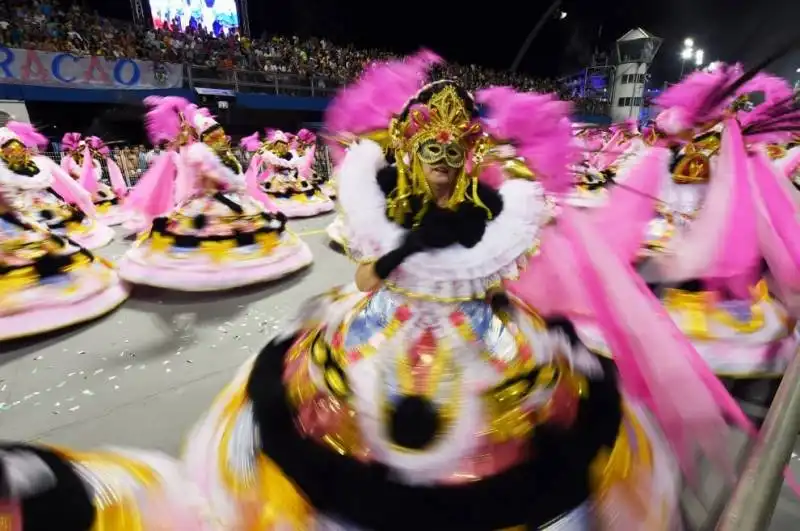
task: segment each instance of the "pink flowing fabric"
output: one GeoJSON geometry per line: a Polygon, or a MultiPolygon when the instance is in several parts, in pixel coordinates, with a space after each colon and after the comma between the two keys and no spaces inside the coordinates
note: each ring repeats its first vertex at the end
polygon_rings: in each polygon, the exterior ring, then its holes
{"type": "Polygon", "coordinates": [[[84,213],[88,216],[93,217],[96,215],[96,210],[90,194],[77,183],[70,175],[54,162],[48,158],[44,157],[41,158],[46,159],[53,178],[52,189],[68,203],[74,204],[84,213]]]}
{"type": "Polygon", "coordinates": [[[624,184],[612,187],[608,203],[600,208],[592,209],[588,214],[596,226],[609,228],[604,233],[606,244],[621,258],[627,262],[634,261],[640,250],[648,225],[654,216],[657,199],[661,187],[669,176],[668,169],[670,152],[662,148],[646,148],[647,151],[636,164],[632,165],[624,170],[628,176],[624,184]]]}
{"type": "Polygon", "coordinates": [[[693,477],[696,447],[700,449],[728,474],[733,474],[732,462],[726,458],[729,427],[726,422],[726,416],[743,429],[752,432],[751,424],[732,397],[700,357],[686,337],[678,330],[661,305],[628,263],[619,259],[604,243],[602,236],[582,213],[566,207],[558,221],[566,232],[580,275],[570,281],[584,287],[588,301],[614,356],[626,392],[643,403],[653,412],[687,476],[693,477]]]}
{"type": "Polygon", "coordinates": [[[187,168],[184,160],[181,154],[184,153],[187,146],[180,147],[180,154],[177,152],[170,152],[175,166],[174,202],[176,204],[193,195],[197,188],[197,184],[192,173],[187,168]]]}
{"type": "Polygon", "coordinates": [[[758,152],[751,157],[751,183],[755,189],[759,213],[758,233],[762,252],[774,277],[779,283],[782,289],[794,292],[800,290],[800,224],[798,218],[799,195],[787,178],[777,172],[763,152],[758,152]]]}
{"type": "Polygon", "coordinates": [[[313,167],[315,160],[315,152],[316,146],[311,146],[305,155],[305,159],[302,166],[300,167],[298,172],[299,176],[303,178],[310,179],[311,177],[313,167]]]}
{"type": "Polygon", "coordinates": [[[152,165],[144,174],[128,196],[125,204],[126,208],[145,217],[146,223],[150,223],[153,219],[167,213],[173,208],[175,199],[175,184],[177,170],[174,159],[175,153],[168,151],[161,154],[152,165]]]}
{"type": "Polygon", "coordinates": [[[89,192],[93,196],[98,192],[98,182],[97,177],[95,174],[94,162],[91,153],[90,148],[87,146],[84,151],[83,156],[83,163],[80,176],[80,185],[89,192]]]}
{"type": "Polygon", "coordinates": [[[596,155],[593,160],[594,167],[600,171],[601,171],[609,167],[616,160],[621,156],[623,150],[624,149],[617,145],[624,135],[622,131],[617,131],[596,155]]]}
{"type": "Polygon", "coordinates": [[[127,195],[128,190],[128,186],[118,165],[113,161],[111,157],[107,157],[106,160],[110,180],[112,189],[117,197],[121,199],[127,195]]]}
{"type": "Polygon", "coordinates": [[[277,207],[269,196],[265,193],[262,190],[258,184],[258,178],[261,161],[261,156],[257,154],[254,155],[248,168],[245,174],[245,186],[248,193],[265,207],[269,211],[274,213],[278,211],[277,207]]]}
{"type": "Polygon", "coordinates": [[[734,120],[728,120],[725,125],[718,158],[711,170],[712,177],[709,181],[705,202],[699,214],[687,232],[677,235],[671,245],[672,252],[661,255],[655,259],[665,282],[675,282],[696,278],[706,279],[719,288],[728,288],[735,296],[748,297],[750,288],[756,280],[760,258],[756,229],[756,211],[748,178],[749,166],[739,126],[734,120]]]}
{"type": "Polygon", "coordinates": [[[558,224],[549,224],[543,228],[540,238],[541,252],[531,258],[527,266],[518,279],[505,284],[507,290],[512,293],[532,307],[543,316],[563,316],[574,318],[592,316],[591,309],[579,282],[576,281],[580,272],[576,267],[570,242],[558,224]]]}

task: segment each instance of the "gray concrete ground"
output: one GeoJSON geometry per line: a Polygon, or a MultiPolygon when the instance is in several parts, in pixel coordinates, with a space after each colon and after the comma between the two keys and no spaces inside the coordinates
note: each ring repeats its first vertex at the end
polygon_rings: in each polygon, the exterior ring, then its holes
{"type": "MultiPolygon", "coordinates": [[[[351,281],[354,269],[348,260],[330,248],[324,229],[334,216],[289,222],[291,228],[310,244],[316,260],[309,270],[267,285],[220,294],[181,294],[137,287],[130,300],[112,314],[93,322],[43,337],[0,346],[0,439],[32,440],[84,448],[110,444],[160,449],[177,456],[184,436],[243,361],[259,350],[305,298],[333,286],[351,281]]],[[[789,492],[784,492],[770,530],[780,531],[800,528],[800,505],[789,492]]],[[[131,242],[120,239],[99,253],[113,260],[119,257],[131,242]]],[[[708,507],[715,482],[705,479],[700,485],[702,504],[708,507]]],[[[800,461],[792,459],[792,466],[800,478],[800,461]]],[[[701,515],[703,511],[699,505],[691,512],[701,515]]]]}

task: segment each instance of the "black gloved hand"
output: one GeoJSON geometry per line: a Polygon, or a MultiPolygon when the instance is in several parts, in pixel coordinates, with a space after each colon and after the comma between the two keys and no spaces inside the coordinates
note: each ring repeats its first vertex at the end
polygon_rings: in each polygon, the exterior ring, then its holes
{"type": "Polygon", "coordinates": [[[402,244],[397,248],[385,254],[376,261],[374,265],[374,270],[376,274],[380,279],[384,280],[407,258],[413,254],[421,251],[426,247],[422,241],[418,231],[408,231],[402,244]]]}

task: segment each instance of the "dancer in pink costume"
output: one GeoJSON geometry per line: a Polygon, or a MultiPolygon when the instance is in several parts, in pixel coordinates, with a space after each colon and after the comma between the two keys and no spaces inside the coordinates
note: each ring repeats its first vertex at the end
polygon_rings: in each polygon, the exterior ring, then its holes
{"type": "MultiPolygon", "coordinates": [[[[717,71],[696,73],[665,91],[657,102],[663,109],[656,122],[664,146],[670,145],[677,154],[671,168],[660,211],[672,213],[672,232],[660,247],[652,247],[650,257],[641,265],[641,273],[661,298],[666,310],[717,375],[741,379],[780,377],[798,349],[793,320],[798,314],[794,302],[800,286],[800,248],[796,191],[770,164],[763,143],[777,139],[788,140],[793,128],[800,128],[800,114],[791,107],[791,89],[784,80],[760,74],[747,79],[739,68],[721,65],[717,71]],[[747,93],[763,90],[767,101],[752,110],[744,104],[747,93]],[[685,221],[679,225],[674,222],[678,217],[685,221]]],[[[659,193],[653,182],[653,175],[638,174],[629,186],[637,191],[619,189],[619,198],[596,223],[614,224],[619,252],[629,260],[635,259],[636,243],[647,226],[647,218],[631,212],[629,206],[659,193]]],[[[608,353],[600,331],[581,326],[582,337],[596,350],[608,353]]]]}
{"type": "Polygon", "coordinates": [[[93,136],[82,139],[80,133],[66,133],[61,141],[65,153],[60,166],[70,175],[86,190],[90,193],[96,209],[98,220],[106,225],[112,226],[124,223],[129,216],[122,207],[121,203],[127,194],[128,186],[118,166],[110,156],[110,150],[99,137],[93,136]],[[104,163],[107,169],[111,186],[106,185],[102,180],[104,163]]]}
{"type": "Polygon", "coordinates": [[[90,195],[49,158],[37,154],[39,146],[46,144],[46,139],[29,124],[10,121],[5,128],[0,129],[0,142],[5,145],[3,159],[3,186],[7,201],[14,210],[29,217],[59,236],[65,236],[79,245],[90,250],[105,246],[113,240],[114,230],[95,220],[95,209],[90,195]]]}
{"type": "Polygon", "coordinates": [[[639,165],[646,157],[643,151],[645,144],[634,120],[611,126],[611,137],[603,143],[601,134],[595,133],[590,136],[586,133],[576,138],[579,147],[585,150],[584,163],[576,167],[577,183],[563,201],[572,206],[587,208],[601,207],[609,202],[610,188],[615,184],[625,184],[631,175],[638,171],[639,165]]]}
{"type": "Polygon", "coordinates": [[[56,235],[48,229],[45,223],[57,217],[67,220],[62,228],[66,234],[79,231],[82,221],[78,221],[73,209],[61,201],[60,197],[86,202],[91,207],[90,198],[53,162],[45,156],[31,156],[31,150],[47,141],[29,125],[11,122],[0,130],[0,341],[39,334],[91,320],[111,311],[128,298],[128,291],[111,267],[69,238],[56,235]]]}
{"type": "Polygon", "coordinates": [[[425,84],[427,69],[439,59],[425,52],[402,61],[372,65],[355,84],[342,90],[327,109],[326,124],[331,136],[350,146],[346,156],[338,144],[339,190],[349,252],[359,261],[355,286],[334,289],[306,304],[297,319],[238,374],[189,437],[185,459],[190,472],[229,529],[251,529],[255,521],[267,529],[409,530],[414,529],[670,529],[677,528],[678,469],[673,454],[690,473],[696,445],[722,462],[729,430],[722,411],[741,424],[746,422],[724,389],[678,332],[628,264],[616,257],[582,211],[554,208],[551,194],[561,195],[573,182],[567,167],[578,158],[567,119],[569,105],[550,96],[492,87],[477,94],[486,118],[479,118],[472,95],[452,81],[425,84]],[[544,320],[527,301],[503,295],[503,285],[516,278],[522,295],[579,292],[612,338],[621,376],[619,383],[612,364],[589,353],[567,321],[554,313],[544,320]],[[519,160],[539,180],[505,179],[523,173],[519,160]],[[498,190],[477,180],[491,169],[498,190]]]}
{"type": "Polygon", "coordinates": [[[322,172],[318,174],[315,169],[317,154],[317,136],[311,131],[307,129],[301,129],[295,136],[294,149],[298,156],[304,158],[304,162],[300,166],[299,171],[299,175],[309,180],[323,192],[328,197],[334,201],[336,197],[336,187],[335,180],[332,175],[327,175],[322,172]]]}
{"type": "Polygon", "coordinates": [[[0,448],[0,523],[4,531],[211,531],[228,531],[217,524],[197,489],[185,479],[180,464],[163,454],[130,449],[113,448],[90,452],[78,452],[41,444],[1,443],[0,448]]]}
{"type": "Polygon", "coordinates": [[[309,162],[314,163],[305,156],[300,156],[291,149],[293,136],[277,130],[268,130],[265,140],[261,142],[257,133],[243,139],[240,144],[254,154],[248,168],[248,174],[252,172],[257,176],[261,189],[272,199],[272,203],[285,215],[290,218],[315,216],[333,210],[335,204],[307,177],[310,169],[309,162]],[[306,173],[306,177],[300,175],[301,170],[306,173]]]}
{"type": "Polygon", "coordinates": [[[211,116],[207,109],[197,107],[182,98],[151,98],[145,101],[150,107],[147,117],[147,127],[153,143],[165,141],[181,146],[174,155],[165,154],[154,166],[152,173],[138,185],[130,197],[139,211],[152,220],[149,231],[143,233],[118,264],[120,275],[129,282],[182,291],[218,291],[278,279],[310,265],[312,258],[309,246],[285,228],[286,218],[281,213],[268,211],[262,206],[270,202],[259,189],[253,177],[241,175],[241,166],[232,153],[225,131],[211,116]],[[182,135],[198,140],[184,145],[179,139],[182,135]]]}

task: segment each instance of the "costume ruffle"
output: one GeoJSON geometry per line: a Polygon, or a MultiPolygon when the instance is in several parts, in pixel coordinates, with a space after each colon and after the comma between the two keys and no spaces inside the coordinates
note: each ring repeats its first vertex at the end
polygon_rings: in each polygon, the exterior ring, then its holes
{"type": "MultiPolygon", "coordinates": [[[[636,530],[649,522],[667,523],[676,516],[676,468],[647,417],[620,396],[612,367],[557,332],[550,333],[530,311],[513,304],[507,317],[497,317],[487,303],[473,301],[455,305],[418,301],[384,289],[370,295],[342,287],[308,302],[298,321],[243,367],[188,438],[186,461],[193,477],[225,524],[233,528],[266,517],[271,525],[300,529],[333,522],[343,530],[438,528],[469,530],[502,529],[520,525],[553,531],[569,524],[584,528],[604,519],[636,530]],[[424,343],[443,364],[426,407],[405,421],[401,418],[408,403],[403,391],[402,362],[413,363],[415,349],[424,343]],[[605,470],[599,481],[607,486],[591,495],[587,480],[591,470],[605,470]],[[601,463],[604,445],[617,457],[601,463]],[[431,414],[442,415],[436,429],[429,423],[431,414]],[[414,451],[399,446],[414,444],[414,451]]],[[[414,376],[412,386],[425,384],[414,376]]]]}
{"type": "Polygon", "coordinates": [[[211,291],[227,289],[276,279],[308,266],[313,260],[307,245],[285,229],[285,217],[264,211],[260,204],[246,194],[235,192],[201,192],[178,205],[168,216],[154,220],[151,229],[142,236],[126,254],[119,264],[120,275],[130,282],[183,291],[211,291]]]}
{"type": "Polygon", "coordinates": [[[0,340],[23,337],[62,328],[96,318],[116,308],[128,297],[128,291],[111,267],[85,250],[10,212],[0,215],[0,340]]]}
{"type": "MultiPolygon", "coordinates": [[[[503,184],[499,191],[503,204],[502,212],[486,226],[486,231],[479,243],[470,249],[459,245],[414,255],[404,262],[387,281],[388,285],[406,293],[441,300],[459,300],[480,297],[503,280],[516,278],[530,254],[537,252],[539,229],[553,218],[554,212],[552,204],[545,200],[544,192],[539,184],[522,180],[510,180],[503,184]]],[[[386,199],[374,177],[377,170],[385,164],[382,150],[376,143],[366,140],[351,148],[339,171],[340,200],[345,221],[343,234],[348,252],[358,261],[374,260],[399,245],[405,231],[386,217],[385,209],[386,199]]]]}
{"type": "Polygon", "coordinates": [[[204,531],[220,530],[198,490],[186,479],[180,463],[158,452],[113,448],[90,452],[75,452],[64,449],[24,444],[1,444],[0,449],[0,465],[12,479],[10,487],[17,497],[2,516],[10,520],[10,529],[23,529],[27,531],[48,531],[56,529],[67,531],[142,529],[158,529],[204,531]],[[22,477],[26,478],[24,485],[15,484],[22,477]]]}

